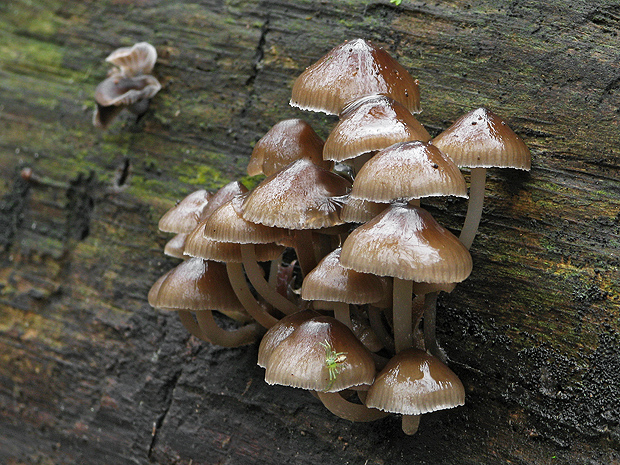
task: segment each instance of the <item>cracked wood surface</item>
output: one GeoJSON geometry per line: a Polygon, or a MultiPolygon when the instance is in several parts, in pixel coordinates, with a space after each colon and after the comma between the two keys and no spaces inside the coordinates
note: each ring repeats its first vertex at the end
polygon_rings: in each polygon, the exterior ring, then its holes
{"type": "MultiPolygon", "coordinates": [[[[0,462],[10,464],[176,464],[315,463],[538,464],[608,464],[620,462],[619,205],[620,8],[615,1],[456,1],[432,3],[404,0],[399,8],[386,1],[233,1],[169,2],[162,0],[66,1],[16,0],[0,6],[0,462]],[[169,206],[196,188],[214,189],[242,175],[253,143],[281,118],[303,117],[325,138],[335,119],[315,114],[303,114],[288,106],[292,81],[302,70],[344,39],[369,38],[388,49],[421,83],[423,112],[418,119],[435,135],[466,111],[484,105],[503,116],[533,151],[532,173],[491,170],[481,231],[472,248],[475,272],[451,296],[441,296],[438,334],[468,392],[465,407],[424,416],[417,436],[405,437],[395,416],[365,425],[337,419],[305,392],[264,384],[264,371],[256,366],[257,346],[225,350],[189,338],[175,314],[153,311],[145,300],[150,285],[176,262],[161,255],[168,237],[156,231],[157,219],[169,206]],[[91,127],[92,91],[108,72],[104,59],[115,48],[145,40],[155,44],[160,56],[154,72],[164,86],[141,121],[124,114],[104,133],[91,127]]],[[[467,204],[449,199],[426,205],[442,223],[458,231],[467,204]]]]}

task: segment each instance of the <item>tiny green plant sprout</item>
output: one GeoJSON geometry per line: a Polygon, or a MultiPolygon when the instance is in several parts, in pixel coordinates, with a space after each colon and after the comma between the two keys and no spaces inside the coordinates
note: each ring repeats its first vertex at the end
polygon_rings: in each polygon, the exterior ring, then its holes
{"type": "Polygon", "coordinates": [[[329,384],[326,391],[330,389],[335,381],[340,371],[339,365],[345,361],[347,357],[345,352],[335,352],[329,342],[326,340],[319,344],[324,347],[326,352],[325,359],[325,363],[328,368],[329,376],[329,384]]]}

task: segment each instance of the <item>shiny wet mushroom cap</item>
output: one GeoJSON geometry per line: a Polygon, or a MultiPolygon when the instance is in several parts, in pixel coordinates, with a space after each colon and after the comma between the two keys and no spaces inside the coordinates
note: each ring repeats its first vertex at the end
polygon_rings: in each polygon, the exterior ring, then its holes
{"type": "Polygon", "coordinates": [[[198,224],[202,220],[204,212],[212,195],[204,189],[200,189],[189,194],[178,203],[164,213],[160,219],[158,225],[159,230],[163,232],[168,232],[177,234],[182,233],[186,234],[192,231],[198,224]]]}
{"type": "Polygon", "coordinates": [[[308,160],[299,160],[292,163],[282,170],[270,176],[261,182],[245,199],[242,205],[242,217],[251,222],[288,229],[319,229],[343,223],[339,217],[342,196],[348,193],[350,182],[344,178],[317,166],[308,160]]]}
{"type": "Polygon", "coordinates": [[[341,161],[356,157],[364,153],[384,149],[396,143],[417,140],[428,142],[431,138],[427,131],[403,105],[384,95],[373,95],[364,97],[347,105],[340,115],[340,120],[332,130],[325,142],[323,157],[328,160],[341,161]]]}
{"type": "Polygon", "coordinates": [[[531,165],[531,156],[529,150],[521,138],[512,131],[505,121],[490,110],[483,108],[478,108],[460,117],[448,128],[432,140],[432,144],[439,148],[451,158],[459,167],[480,167],[489,168],[493,167],[529,170],[531,165]]]}
{"type": "Polygon", "coordinates": [[[329,114],[340,114],[345,105],[362,97],[375,94],[385,94],[404,105],[412,114],[421,112],[418,84],[405,69],[384,50],[368,41],[361,39],[355,39],[337,46],[303,72],[296,80],[293,86],[290,104],[303,110],[319,111],[329,114]]]}
{"type": "Polygon", "coordinates": [[[451,195],[461,197],[467,197],[467,189],[465,180],[459,169],[451,159],[434,146],[420,141],[397,143],[379,152],[364,164],[354,180],[350,196],[354,198],[376,202],[389,202],[395,199],[418,199],[423,197],[451,195]]]}
{"type": "Polygon", "coordinates": [[[371,354],[346,326],[332,317],[321,316],[305,321],[299,326],[274,349],[266,362],[266,370],[265,379],[268,384],[277,384],[310,390],[328,392],[336,392],[350,387],[371,384],[375,375],[375,365],[371,354]],[[330,366],[337,371],[330,371],[330,366]]]}
{"type": "Polygon", "coordinates": [[[405,204],[393,204],[372,220],[354,230],[345,241],[342,248],[341,263],[346,267],[357,271],[421,282],[449,283],[462,281],[468,277],[472,269],[472,261],[469,252],[454,235],[437,223],[430,213],[421,208],[405,204]]]}
{"type": "Polygon", "coordinates": [[[248,165],[247,171],[250,176],[262,174],[269,176],[280,170],[298,159],[309,159],[315,164],[326,169],[331,169],[331,163],[323,160],[323,141],[308,123],[300,119],[289,119],[280,122],[273,126],[255,145],[248,165]]]}
{"type": "Polygon", "coordinates": [[[407,349],[394,356],[377,376],[375,381],[369,391],[365,405],[391,412],[414,415],[418,415],[443,409],[452,408],[464,404],[465,394],[463,385],[459,378],[443,362],[419,349],[407,349]]]}

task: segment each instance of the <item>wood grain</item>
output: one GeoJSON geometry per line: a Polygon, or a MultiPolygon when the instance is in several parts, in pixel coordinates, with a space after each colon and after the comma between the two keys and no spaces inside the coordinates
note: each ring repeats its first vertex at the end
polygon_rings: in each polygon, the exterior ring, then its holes
{"type": "MultiPolygon", "coordinates": [[[[615,1],[402,1],[400,8],[386,1],[217,1],[112,0],[97,1],[16,0],[0,6],[0,462],[10,464],[131,464],[360,463],[481,464],[603,464],[620,463],[620,127],[620,8],[615,1]],[[420,80],[423,110],[419,120],[435,135],[466,111],[485,105],[506,119],[533,151],[532,172],[491,170],[481,231],[473,245],[474,273],[453,294],[441,297],[438,321],[441,341],[467,390],[465,407],[424,416],[417,436],[405,437],[395,416],[369,424],[354,424],[334,417],[306,392],[264,384],[264,371],[255,365],[257,348],[221,349],[190,338],[175,314],[155,311],[145,302],[149,286],[175,262],[161,254],[168,237],[157,231],[157,218],[177,200],[197,188],[214,189],[243,175],[252,146],[273,124],[287,117],[303,117],[325,138],[335,118],[299,112],[288,105],[292,80],[306,67],[344,39],[367,37],[384,47],[420,80]],[[155,45],[160,56],[154,72],[164,86],[141,120],[124,113],[105,133],[92,128],[93,91],[109,69],[103,59],[116,48],[145,40],[155,45]]],[[[462,225],[466,202],[447,199],[426,204],[439,221],[455,231],[462,225]]]]}

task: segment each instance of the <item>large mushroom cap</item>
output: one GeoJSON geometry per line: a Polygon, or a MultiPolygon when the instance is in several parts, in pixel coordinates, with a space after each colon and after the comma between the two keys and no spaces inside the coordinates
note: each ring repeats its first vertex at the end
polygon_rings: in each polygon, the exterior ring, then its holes
{"type": "Polygon", "coordinates": [[[245,220],[266,225],[289,229],[318,229],[343,224],[339,217],[341,206],[342,196],[348,193],[350,182],[342,177],[315,165],[308,160],[299,160],[292,163],[282,170],[270,176],[261,182],[245,199],[242,205],[242,216],[245,220]]]}
{"type": "Polygon", "coordinates": [[[485,168],[496,167],[529,170],[531,165],[531,153],[521,138],[513,132],[501,118],[491,111],[485,108],[478,108],[460,117],[447,129],[432,140],[432,144],[439,148],[451,158],[458,166],[474,168],[478,167],[485,168]]]}
{"type": "Polygon", "coordinates": [[[418,140],[428,142],[431,138],[427,131],[403,105],[384,95],[373,95],[364,97],[346,106],[340,116],[340,120],[333,129],[326,140],[323,150],[323,158],[328,160],[341,161],[356,157],[364,153],[384,149],[398,142],[402,142],[418,140]]]}
{"type": "Polygon", "coordinates": [[[192,231],[204,217],[203,213],[207,206],[212,195],[203,189],[192,192],[173,207],[166,211],[159,220],[158,227],[160,231],[174,233],[188,233],[192,231]]]}
{"type": "Polygon", "coordinates": [[[312,310],[304,310],[286,316],[268,330],[262,339],[259,347],[257,364],[264,369],[269,358],[276,347],[304,322],[320,315],[312,310]]]}
{"type": "Polygon", "coordinates": [[[247,221],[238,215],[233,207],[232,199],[215,210],[204,222],[203,227],[203,233],[206,238],[222,242],[232,242],[240,244],[265,244],[278,242],[288,235],[288,230],[263,225],[247,221]]]}
{"type": "Polygon", "coordinates": [[[106,61],[111,63],[119,67],[122,74],[129,77],[144,74],[149,74],[152,70],[157,59],[157,51],[152,45],[146,42],[141,42],[129,47],[123,47],[116,50],[107,57],[106,61]]]}
{"type": "Polygon", "coordinates": [[[229,281],[223,264],[198,258],[192,258],[183,262],[169,272],[161,281],[154,284],[153,295],[149,294],[149,301],[155,308],[172,309],[233,311],[245,314],[246,312],[236,296],[229,281]]]}
{"type": "Polygon", "coordinates": [[[354,181],[350,197],[377,202],[388,202],[395,199],[403,199],[410,200],[424,197],[452,195],[462,197],[467,197],[467,189],[464,177],[455,163],[435,146],[419,141],[397,143],[379,152],[362,166],[354,181]]]}
{"type": "Polygon", "coordinates": [[[378,302],[384,298],[388,288],[385,278],[381,278],[375,275],[357,272],[353,270],[344,268],[340,263],[341,248],[337,248],[322,259],[316,267],[304,278],[301,291],[302,300],[319,300],[333,302],[342,302],[352,304],[365,304],[378,302]]]}
{"type": "Polygon", "coordinates": [[[421,112],[418,84],[403,67],[384,50],[362,39],[357,39],[340,44],[308,68],[298,77],[293,86],[290,104],[304,110],[318,111],[330,114],[339,114],[346,104],[361,97],[376,94],[385,94],[404,105],[412,114],[421,112]]]}
{"type": "Polygon", "coordinates": [[[273,126],[255,145],[248,165],[247,171],[250,176],[262,174],[269,176],[280,170],[298,159],[309,159],[315,164],[329,170],[332,163],[323,160],[323,141],[308,123],[300,119],[289,119],[280,122],[273,126]]]}
{"type": "Polygon", "coordinates": [[[277,384],[324,392],[336,392],[354,386],[371,384],[375,374],[375,365],[371,354],[346,326],[332,317],[322,316],[305,321],[274,349],[267,361],[265,379],[268,384],[277,384]],[[336,364],[337,373],[334,379],[330,379],[330,361],[327,355],[328,350],[334,353],[344,354],[336,364]]]}
{"type": "Polygon", "coordinates": [[[394,413],[409,415],[419,415],[443,409],[453,408],[464,404],[465,394],[463,385],[459,378],[444,364],[438,359],[420,350],[411,348],[400,352],[392,358],[377,376],[369,391],[365,402],[367,406],[394,413]]]}
{"type": "Polygon", "coordinates": [[[421,282],[445,283],[460,282],[468,277],[472,269],[472,260],[469,252],[454,235],[437,223],[429,212],[421,208],[405,204],[393,204],[372,220],[353,231],[345,241],[342,248],[341,261],[343,266],[357,271],[421,282]]]}

